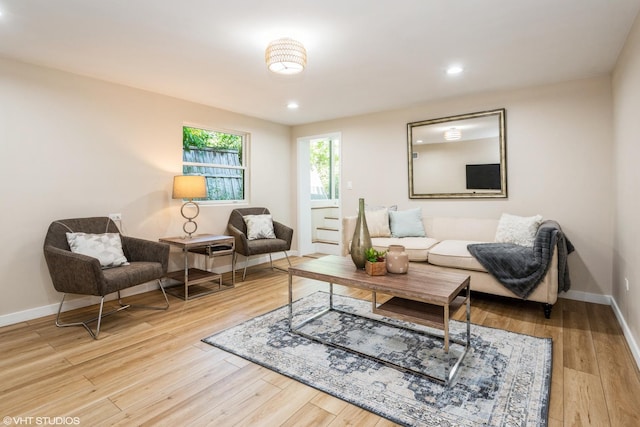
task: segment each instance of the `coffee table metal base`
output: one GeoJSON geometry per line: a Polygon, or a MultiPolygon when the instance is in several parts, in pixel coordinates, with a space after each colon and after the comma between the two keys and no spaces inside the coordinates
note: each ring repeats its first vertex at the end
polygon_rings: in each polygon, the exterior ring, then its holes
{"type": "MultiPolygon", "coordinates": [[[[333,283],[328,284],[330,288],[329,297],[329,307],[318,312],[293,326],[293,295],[292,278],[290,274],[289,279],[289,328],[290,332],[319,343],[346,351],[383,364],[403,372],[414,374],[437,382],[447,386],[455,376],[462,361],[467,354],[470,348],[470,290],[468,285],[466,289],[466,340],[453,339],[448,336],[448,315],[445,320],[447,327],[443,335],[432,333],[370,317],[344,311],[333,306],[333,283]],[[309,323],[325,315],[330,312],[338,312],[369,320],[397,328],[411,331],[426,336],[434,337],[443,340],[443,350],[449,363],[445,365],[443,377],[438,377],[397,364],[337,343],[331,342],[319,337],[301,331],[300,329],[309,323]],[[464,349],[457,358],[450,358],[449,342],[464,346],[464,349]]],[[[375,292],[373,302],[375,307],[375,292]]]]}

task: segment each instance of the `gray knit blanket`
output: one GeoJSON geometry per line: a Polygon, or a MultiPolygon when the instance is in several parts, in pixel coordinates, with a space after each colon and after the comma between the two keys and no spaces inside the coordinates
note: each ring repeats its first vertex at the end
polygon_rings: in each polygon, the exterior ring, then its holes
{"type": "Polygon", "coordinates": [[[574,247],[564,234],[556,221],[548,220],[542,223],[538,229],[533,247],[528,247],[507,243],[496,243],[470,244],[467,248],[483,267],[508,289],[525,300],[543,279],[548,270],[555,246],[558,252],[558,291],[568,291],[571,285],[567,260],[568,254],[574,251],[574,247]]]}

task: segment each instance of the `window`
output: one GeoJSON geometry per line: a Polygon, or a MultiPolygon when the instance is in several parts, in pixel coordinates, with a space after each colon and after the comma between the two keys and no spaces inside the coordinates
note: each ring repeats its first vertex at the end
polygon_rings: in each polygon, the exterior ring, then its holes
{"type": "Polygon", "coordinates": [[[183,175],[200,175],[206,177],[207,185],[207,197],[199,200],[222,201],[245,201],[246,166],[245,157],[248,135],[240,132],[222,132],[186,126],[183,126],[183,175]]]}
{"type": "Polygon", "coordinates": [[[339,140],[335,139],[323,139],[310,140],[310,162],[311,184],[311,199],[316,200],[326,200],[339,199],[339,140]]]}

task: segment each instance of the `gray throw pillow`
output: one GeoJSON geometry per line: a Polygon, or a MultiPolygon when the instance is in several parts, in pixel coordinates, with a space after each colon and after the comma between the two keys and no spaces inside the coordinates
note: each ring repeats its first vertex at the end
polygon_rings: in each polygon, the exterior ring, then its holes
{"type": "Polygon", "coordinates": [[[123,252],[120,236],[118,233],[88,234],[90,233],[66,233],[67,240],[72,252],[89,256],[99,259],[102,269],[125,265],[129,264],[123,252]]]}
{"type": "Polygon", "coordinates": [[[267,239],[274,239],[276,238],[273,226],[272,216],[269,214],[265,214],[261,215],[245,215],[243,218],[247,227],[247,236],[248,240],[267,239]]]}

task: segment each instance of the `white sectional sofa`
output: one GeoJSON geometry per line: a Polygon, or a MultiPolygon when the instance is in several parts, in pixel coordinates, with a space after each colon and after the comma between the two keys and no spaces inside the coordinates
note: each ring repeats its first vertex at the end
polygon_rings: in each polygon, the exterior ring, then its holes
{"type": "MultiPolygon", "coordinates": [[[[489,273],[467,250],[467,245],[474,243],[485,243],[494,242],[499,221],[498,219],[486,219],[439,217],[423,217],[422,221],[426,237],[373,237],[373,236],[386,233],[374,229],[372,235],[372,245],[379,250],[386,250],[390,245],[395,244],[404,246],[410,261],[427,262],[437,269],[455,270],[471,277],[471,290],[485,293],[521,299],[508,289],[489,273]]],[[[554,250],[548,270],[542,281],[526,299],[543,303],[545,317],[550,316],[552,306],[558,299],[558,251],[554,250]]],[[[348,255],[357,217],[349,216],[342,219],[342,247],[343,255],[348,255]]]]}

